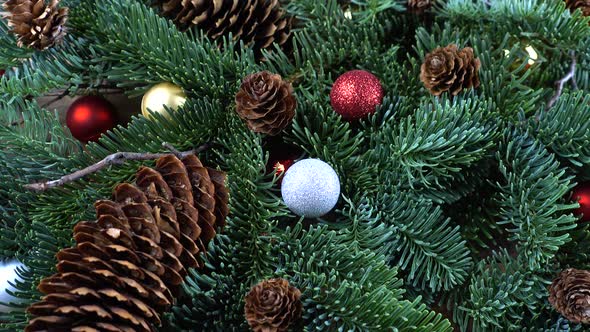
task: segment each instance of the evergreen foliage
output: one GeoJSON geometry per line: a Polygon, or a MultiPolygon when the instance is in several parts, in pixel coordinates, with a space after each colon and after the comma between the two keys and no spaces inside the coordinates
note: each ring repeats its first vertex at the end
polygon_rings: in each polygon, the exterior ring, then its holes
{"type": "Polygon", "coordinates": [[[568,11],[561,0],[436,1],[434,8],[422,17],[408,14],[402,0],[283,0],[287,13],[298,18],[288,50],[264,50],[265,61],[257,61],[253,50],[225,39],[222,48],[199,31],[180,32],[144,0],[64,0],[61,5],[70,5],[69,35],[61,46],[40,53],[18,47],[4,20],[0,20],[0,66],[8,70],[0,80],[0,257],[17,258],[27,266],[14,294],[21,299],[12,313],[0,314],[0,331],[21,331],[29,319],[23,310],[42,295],[35,289],[39,281],[55,272],[55,252],[72,244],[71,227],[80,220],[92,220],[94,200],[108,197],[116,183],[133,180],[138,161],[110,168],[60,188],[41,193],[28,191],[23,184],[56,178],[96,162],[115,151],[162,152],[164,141],[183,151],[210,141],[217,143],[201,157],[209,165],[227,171],[231,210],[226,228],[210,243],[204,270],[192,270],[172,311],[167,314],[161,330],[240,331],[248,329],[243,313],[244,297],[252,285],[270,277],[283,277],[302,291],[303,315],[298,331],[551,331],[580,330],[554,313],[547,302],[547,284],[564,267],[588,268],[590,233],[587,225],[578,224],[569,192],[577,183],[590,178],[590,146],[590,19],[568,11]],[[250,132],[234,111],[234,97],[243,76],[262,70],[278,73],[293,84],[298,101],[297,115],[282,139],[301,148],[305,156],[322,159],[334,167],[342,182],[342,196],[335,211],[315,221],[294,216],[281,200],[276,177],[267,173],[266,137],[250,132]],[[133,95],[141,95],[152,84],[167,81],[180,85],[189,95],[188,104],[168,118],[154,113],[152,119],[137,117],[85,147],[70,136],[54,112],[38,105],[33,99],[60,87],[75,95],[92,90],[106,80],[133,95]],[[418,79],[423,58],[432,49],[452,43],[473,48],[481,63],[481,87],[452,96],[431,97],[418,79]],[[382,80],[386,95],[376,113],[358,122],[346,122],[330,108],[330,87],[338,75],[352,69],[368,69],[382,80]],[[569,85],[551,109],[546,104],[555,92],[554,83],[569,71],[572,51],[577,58],[576,87],[569,85]],[[524,48],[531,44],[541,56],[529,69],[524,48]]]}

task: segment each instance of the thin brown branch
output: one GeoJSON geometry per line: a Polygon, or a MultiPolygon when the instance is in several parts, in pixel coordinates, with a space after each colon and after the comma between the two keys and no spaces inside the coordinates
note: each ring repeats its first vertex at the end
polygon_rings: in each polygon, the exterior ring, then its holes
{"type": "Polygon", "coordinates": [[[70,90],[66,89],[64,91],[50,100],[39,106],[42,108],[46,108],[59,101],[69,95],[69,91],[70,90]]]}
{"type": "MultiPolygon", "coordinates": [[[[126,90],[118,87],[114,84],[105,83],[97,85],[77,85],[77,91],[89,89],[95,90],[99,91],[101,95],[114,94],[121,94],[126,90]]],[[[41,108],[46,108],[50,106],[64,98],[70,94],[72,89],[73,85],[70,85],[69,87],[63,90],[58,90],[54,93],[49,94],[45,94],[44,97],[55,97],[41,105],[41,108]]]]}
{"type": "MultiPolygon", "coordinates": [[[[154,160],[170,154],[171,153],[146,153],[124,152],[118,152],[108,156],[96,163],[85,168],[64,176],[58,179],[44,182],[28,184],[24,186],[27,189],[41,192],[49,189],[58,187],[75,181],[113,165],[121,165],[128,161],[154,160]]],[[[181,152],[174,148],[171,152],[179,158],[183,158],[192,154],[197,154],[211,148],[215,143],[210,142],[191,150],[183,152],[181,152]]],[[[167,143],[163,143],[163,146],[168,147],[172,147],[167,143]]]]}
{"type": "Polygon", "coordinates": [[[549,101],[547,107],[548,109],[554,106],[558,99],[559,99],[563,92],[564,87],[567,82],[571,80],[573,85],[574,89],[577,89],[577,85],[575,79],[575,73],[577,64],[577,60],[575,52],[571,51],[570,56],[572,61],[569,70],[564,77],[556,82],[556,92],[549,101]]]}

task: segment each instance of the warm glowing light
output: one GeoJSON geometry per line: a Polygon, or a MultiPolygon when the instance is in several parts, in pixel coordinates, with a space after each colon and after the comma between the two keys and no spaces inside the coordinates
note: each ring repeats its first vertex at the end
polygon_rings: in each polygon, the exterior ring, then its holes
{"type": "Polygon", "coordinates": [[[528,64],[531,65],[533,65],[538,59],[538,54],[535,49],[531,46],[530,45],[525,48],[529,56],[528,64]]]}
{"type": "Polygon", "coordinates": [[[344,13],[345,18],[351,20],[352,20],[352,11],[349,9],[347,9],[344,13]]]}
{"type": "MultiPolygon", "coordinates": [[[[539,57],[537,51],[530,45],[529,45],[525,47],[525,51],[527,52],[528,56],[527,64],[527,68],[535,64],[539,57]]],[[[504,55],[507,57],[511,56],[510,55],[510,51],[506,49],[504,49],[504,55]]]]}
{"type": "Polygon", "coordinates": [[[279,162],[276,163],[274,168],[275,168],[277,174],[283,173],[284,172],[286,168],[285,165],[284,165],[279,162]]]}

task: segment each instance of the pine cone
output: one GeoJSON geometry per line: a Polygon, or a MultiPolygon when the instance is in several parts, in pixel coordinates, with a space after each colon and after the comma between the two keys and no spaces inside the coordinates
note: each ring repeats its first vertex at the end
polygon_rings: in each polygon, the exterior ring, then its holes
{"type": "Polygon", "coordinates": [[[573,12],[577,9],[581,9],[583,16],[590,16],[590,0],[565,0],[566,4],[566,7],[572,12],[573,12]]]}
{"type": "Polygon", "coordinates": [[[281,45],[287,41],[290,34],[291,24],[291,18],[286,18],[278,0],[154,0],[153,4],[161,9],[162,15],[172,20],[182,30],[186,30],[192,26],[196,26],[204,31],[213,39],[217,39],[223,36],[227,36],[231,33],[234,39],[240,40],[246,45],[253,45],[255,50],[266,49],[274,43],[281,45]]]}
{"type": "Polygon", "coordinates": [[[298,289],[290,285],[288,281],[281,278],[262,281],[253,287],[245,298],[245,315],[248,323],[254,332],[280,332],[287,331],[291,325],[297,321],[300,317],[302,312],[301,293],[298,289]]]}
{"type": "Polygon", "coordinates": [[[477,88],[480,84],[478,73],[481,64],[479,59],[474,57],[473,48],[467,47],[459,51],[456,45],[452,45],[437,48],[430,53],[426,55],[424,62],[421,67],[421,73],[420,78],[424,85],[433,95],[438,96],[447,91],[451,91],[452,95],[456,95],[464,89],[468,89],[472,87],[477,88]]]}
{"type": "Polygon", "coordinates": [[[180,161],[177,157],[170,155],[158,159],[155,169],[143,167],[137,173],[136,184],[120,184],[114,189],[113,200],[104,200],[96,202],[97,221],[78,223],[74,228],[75,247],[62,250],[58,253],[58,273],[41,281],[38,289],[46,295],[41,302],[31,305],[27,311],[37,317],[31,320],[24,331],[155,331],[155,325],[160,325],[160,315],[170,308],[188,269],[202,266],[197,258],[215,234],[215,226],[222,225],[227,214],[227,193],[224,173],[204,168],[196,156],[191,155],[180,161]],[[211,201],[205,206],[197,208],[205,191],[211,201]]]}
{"type": "Polygon", "coordinates": [[[590,323],[590,271],[573,269],[571,268],[561,272],[559,276],[555,279],[549,289],[549,301],[556,310],[572,323],[582,323],[586,324],[590,323]]]}
{"type": "Polygon", "coordinates": [[[297,101],[294,95],[294,91],[291,84],[282,80],[281,76],[264,71],[247,76],[243,81],[240,89],[235,98],[236,102],[236,110],[240,117],[247,122],[249,128],[253,131],[259,133],[264,133],[275,136],[290,124],[295,114],[295,109],[297,105],[297,101]]]}
{"type": "Polygon", "coordinates": [[[434,0],[408,0],[407,4],[407,8],[408,12],[414,13],[417,14],[421,14],[432,7],[434,0]]]}
{"type": "Polygon", "coordinates": [[[53,46],[61,42],[66,33],[65,25],[67,20],[68,8],[57,8],[59,0],[51,0],[49,4],[45,4],[45,0],[8,0],[4,3],[5,15],[8,19],[8,26],[11,27],[11,32],[17,35],[19,47],[28,46],[39,50],[43,50],[53,46]]]}

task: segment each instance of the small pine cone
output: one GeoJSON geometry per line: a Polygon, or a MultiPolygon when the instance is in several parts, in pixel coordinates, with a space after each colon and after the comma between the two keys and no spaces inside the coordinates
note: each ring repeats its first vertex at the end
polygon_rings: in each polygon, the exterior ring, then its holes
{"type": "Polygon", "coordinates": [[[189,268],[201,267],[196,257],[215,234],[215,225],[224,225],[227,208],[228,199],[224,173],[215,170],[215,179],[203,178],[200,173],[209,174],[208,169],[203,167],[196,156],[191,155],[181,160],[169,154],[156,162],[156,169],[141,167],[137,174],[135,184],[122,183],[115,188],[112,200],[103,200],[96,202],[95,207],[98,220],[91,222],[80,222],[74,228],[75,247],[61,250],[58,254],[57,274],[40,281],[39,290],[46,295],[41,301],[30,306],[27,311],[36,317],[29,322],[25,332],[56,331],[141,331],[152,332],[160,322],[162,313],[169,309],[189,268]],[[195,204],[199,204],[205,187],[211,188],[209,214],[218,220],[203,220],[195,204]],[[206,225],[204,231],[200,225],[206,225]]]}
{"type": "Polygon", "coordinates": [[[590,271],[569,268],[561,272],[559,276],[552,283],[549,288],[549,301],[556,310],[572,323],[582,323],[586,324],[590,323],[590,271]]]}
{"type": "Polygon", "coordinates": [[[182,31],[195,26],[206,32],[209,37],[216,39],[231,34],[237,40],[241,40],[246,45],[253,45],[255,50],[267,49],[274,43],[281,45],[287,41],[290,35],[292,20],[285,17],[285,11],[281,9],[279,0],[203,0],[199,1],[159,0],[153,0],[153,5],[160,8],[163,16],[172,20],[182,31]]]}
{"type": "Polygon", "coordinates": [[[586,16],[590,16],[590,0],[565,0],[566,4],[566,7],[572,12],[573,12],[577,9],[581,10],[583,15],[586,16]]]}
{"type": "Polygon", "coordinates": [[[421,67],[421,71],[420,78],[425,86],[433,95],[438,96],[445,92],[450,91],[452,95],[456,95],[464,89],[468,89],[472,87],[477,88],[480,84],[478,72],[481,65],[480,60],[474,57],[473,49],[469,47],[459,50],[456,45],[452,45],[437,48],[430,53],[426,55],[424,62],[421,67]]]}
{"type": "Polygon", "coordinates": [[[248,323],[254,332],[282,332],[286,331],[301,317],[302,309],[302,304],[300,300],[301,292],[296,288],[290,285],[288,281],[280,278],[263,281],[254,286],[245,297],[245,316],[248,323]]]}
{"type": "Polygon", "coordinates": [[[263,71],[245,77],[243,81],[240,89],[235,98],[236,104],[236,110],[239,116],[244,120],[252,131],[259,133],[265,133],[273,136],[278,134],[291,123],[294,116],[297,103],[292,85],[282,79],[280,75],[274,74],[267,71],[263,71]]]}
{"type": "Polygon", "coordinates": [[[53,46],[61,42],[66,33],[65,25],[67,20],[68,8],[57,8],[59,0],[51,0],[49,4],[45,4],[45,0],[9,0],[4,3],[5,15],[8,19],[8,25],[11,29],[11,32],[17,35],[19,47],[28,46],[39,50],[43,50],[53,46]]]}
{"type": "Polygon", "coordinates": [[[408,0],[407,4],[407,8],[408,12],[414,13],[417,14],[421,14],[432,7],[434,0],[408,0]]]}
{"type": "Polygon", "coordinates": [[[216,226],[222,231],[225,225],[225,221],[229,213],[229,190],[225,184],[226,180],[226,174],[223,172],[209,168],[207,168],[208,173],[210,178],[213,183],[215,190],[215,202],[216,200],[215,208],[216,226]]]}

